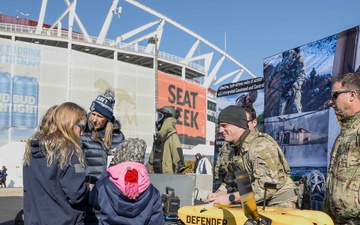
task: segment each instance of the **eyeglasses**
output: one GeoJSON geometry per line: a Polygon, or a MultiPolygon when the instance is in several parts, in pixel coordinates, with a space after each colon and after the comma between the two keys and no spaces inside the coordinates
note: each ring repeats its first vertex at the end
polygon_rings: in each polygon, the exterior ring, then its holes
{"type": "Polygon", "coordinates": [[[78,122],[78,123],[75,124],[80,127],[80,131],[83,132],[84,132],[84,131],[86,127],[84,124],[78,122]]]}
{"type": "Polygon", "coordinates": [[[331,99],[332,101],[336,101],[339,95],[343,93],[348,93],[354,91],[358,93],[359,91],[360,93],[360,90],[341,90],[343,91],[339,91],[331,92],[331,99]]]}

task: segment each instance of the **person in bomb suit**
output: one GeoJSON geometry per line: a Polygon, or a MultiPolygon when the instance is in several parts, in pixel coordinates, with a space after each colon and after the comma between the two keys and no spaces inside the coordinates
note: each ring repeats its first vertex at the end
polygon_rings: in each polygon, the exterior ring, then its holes
{"type": "Polygon", "coordinates": [[[273,71],[270,76],[268,84],[271,88],[271,84],[275,76],[280,75],[281,85],[280,89],[282,92],[280,99],[280,104],[279,115],[285,114],[288,106],[294,104],[295,107],[298,113],[302,113],[301,96],[301,88],[304,82],[306,77],[305,66],[305,61],[303,55],[300,50],[300,48],[295,48],[282,53],[282,61],[278,63],[273,71]]]}
{"type": "Polygon", "coordinates": [[[269,135],[261,133],[255,134],[250,131],[247,124],[248,122],[244,108],[239,106],[230,105],[222,110],[218,117],[219,131],[224,137],[225,141],[229,142],[231,147],[229,154],[229,161],[226,168],[226,177],[225,184],[221,186],[215,193],[210,193],[205,201],[207,203],[219,203],[228,204],[240,201],[240,195],[237,189],[236,181],[234,174],[234,170],[242,170],[248,172],[255,199],[258,205],[264,203],[269,206],[288,208],[296,208],[297,198],[295,191],[296,186],[290,177],[290,169],[286,160],[278,144],[269,135]],[[264,186],[265,182],[280,184],[280,188],[276,190],[267,190],[266,200],[264,196],[265,191],[264,186]]]}
{"type": "Polygon", "coordinates": [[[152,150],[149,159],[149,164],[153,167],[154,173],[173,174],[181,174],[185,169],[184,158],[181,143],[176,131],[176,124],[179,113],[173,106],[165,106],[157,110],[157,118],[155,123],[157,131],[154,135],[154,140],[152,150]]]}
{"type": "Polygon", "coordinates": [[[325,198],[323,204],[324,211],[333,219],[335,224],[347,224],[351,225],[360,224],[360,206],[359,202],[360,178],[360,105],[360,75],[356,73],[346,73],[336,77],[333,81],[330,104],[334,109],[341,131],[334,143],[330,155],[330,162],[328,170],[328,174],[326,184],[325,198]]]}

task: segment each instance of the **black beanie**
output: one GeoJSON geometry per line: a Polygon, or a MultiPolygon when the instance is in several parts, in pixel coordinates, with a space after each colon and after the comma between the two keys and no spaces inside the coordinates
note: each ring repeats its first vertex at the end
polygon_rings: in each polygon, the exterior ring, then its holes
{"type": "Polygon", "coordinates": [[[247,129],[248,127],[248,123],[245,110],[243,107],[235,105],[230,105],[223,109],[222,110],[219,114],[218,119],[218,123],[228,123],[232,124],[241,128],[247,129]]]}

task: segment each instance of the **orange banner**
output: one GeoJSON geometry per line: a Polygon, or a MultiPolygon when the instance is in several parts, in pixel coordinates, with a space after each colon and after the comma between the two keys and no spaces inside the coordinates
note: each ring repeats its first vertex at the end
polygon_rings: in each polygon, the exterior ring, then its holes
{"type": "Polygon", "coordinates": [[[177,123],[177,131],[179,135],[183,134],[184,136],[182,143],[185,144],[191,144],[185,142],[190,142],[194,145],[194,140],[198,140],[199,143],[204,143],[206,136],[206,89],[198,84],[193,83],[186,81],[174,76],[168,75],[162,72],[158,72],[158,108],[165,106],[173,106],[180,111],[180,116],[177,123]]]}

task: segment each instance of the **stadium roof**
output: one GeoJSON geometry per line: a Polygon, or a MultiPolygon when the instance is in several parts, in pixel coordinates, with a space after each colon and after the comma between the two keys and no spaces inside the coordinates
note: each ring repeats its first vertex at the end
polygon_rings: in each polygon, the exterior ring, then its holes
{"type": "Polygon", "coordinates": [[[111,23],[114,16],[121,14],[123,7],[117,5],[120,0],[113,0],[108,12],[107,16],[97,37],[90,36],[76,11],[77,0],[70,1],[64,0],[67,7],[52,25],[46,24],[44,19],[47,12],[47,4],[48,0],[42,0],[38,21],[31,21],[24,18],[16,18],[3,15],[0,14],[0,37],[10,39],[15,38],[15,40],[65,48],[70,48],[74,50],[107,58],[120,60],[129,63],[152,68],[157,63],[156,69],[174,75],[180,76],[184,79],[195,79],[201,82],[205,88],[209,88],[214,84],[219,84],[230,78],[234,82],[239,81],[244,71],[251,76],[256,77],[243,65],[224,51],[196,33],[183,26],[164,15],[157,12],[134,0],[125,0],[127,3],[140,9],[145,13],[151,13],[157,20],[147,23],[128,32],[121,34],[114,39],[107,39],[107,34],[111,23]],[[166,28],[165,24],[169,24],[174,27],[185,33],[194,39],[192,46],[189,46],[186,56],[176,56],[160,50],[163,35],[171,35],[171,32],[166,32],[166,28]],[[232,63],[234,70],[225,72],[227,74],[219,74],[220,68],[224,67],[224,61],[232,63]],[[209,51],[203,54],[196,54],[196,50],[201,46],[205,45],[209,51]],[[73,28],[75,23],[80,30],[75,32],[73,28]],[[68,23],[66,28],[63,28],[64,20],[68,23]]]}

